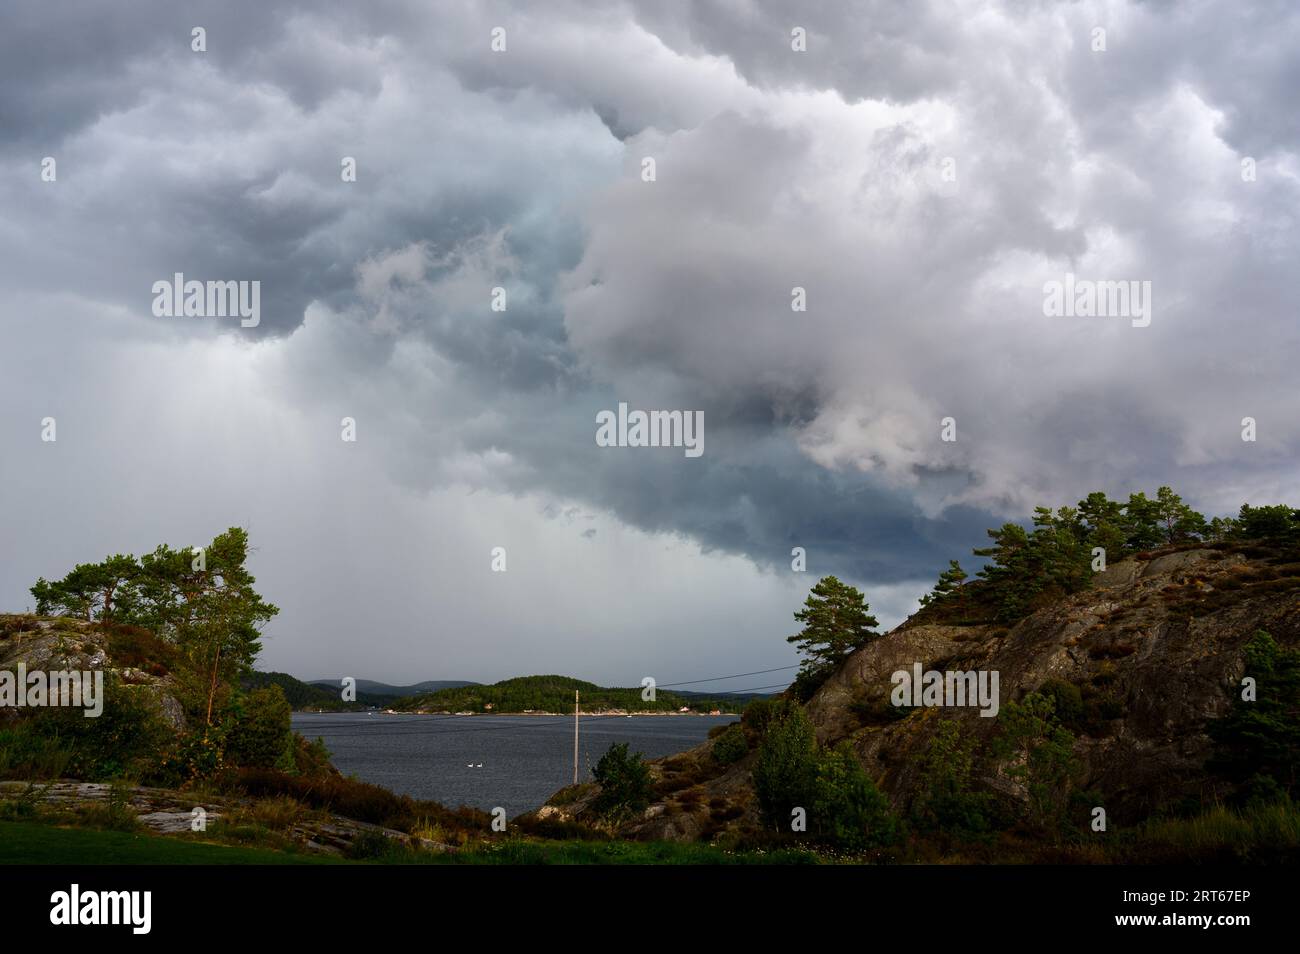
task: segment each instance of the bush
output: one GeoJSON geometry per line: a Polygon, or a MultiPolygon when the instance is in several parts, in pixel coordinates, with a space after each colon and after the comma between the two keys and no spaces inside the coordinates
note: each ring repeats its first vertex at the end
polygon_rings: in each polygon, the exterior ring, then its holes
{"type": "Polygon", "coordinates": [[[1052,698],[1036,692],[1028,694],[1020,703],[1010,702],[1002,709],[1002,731],[993,744],[993,755],[1003,762],[1006,776],[1023,784],[1028,795],[1031,822],[1049,834],[1056,834],[1068,823],[1067,812],[1071,789],[1078,767],[1073,755],[1074,736],[1057,722],[1052,698]]]}
{"type": "Polygon", "coordinates": [[[752,740],[759,740],[765,735],[770,725],[783,719],[792,711],[800,707],[794,701],[781,697],[756,699],[748,704],[743,711],[741,719],[741,726],[752,740]]]}
{"type": "Polygon", "coordinates": [[[33,730],[33,720],[24,720],[10,727],[0,729],[0,778],[21,777],[27,779],[57,779],[64,776],[74,754],[57,736],[48,736],[33,730]]]}
{"type": "Polygon", "coordinates": [[[266,768],[277,767],[290,770],[295,767],[292,748],[291,709],[280,687],[273,684],[250,692],[235,702],[232,713],[233,724],[227,737],[224,756],[226,762],[233,765],[266,768]]]}
{"type": "Polygon", "coordinates": [[[989,830],[992,799],[988,794],[972,791],[975,739],[962,732],[960,723],[953,718],[940,723],[921,761],[922,785],[910,808],[914,824],[922,830],[937,831],[960,838],[969,838],[981,835],[989,830]]]}
{"type": "Polygon", "coordinates": [[[592,804],[600,814],[610,817],[627,817],[642,812],[649,805],[653,792],[649,770],[643,760],[641,753],[629,754],[627,743],[614,743],[601,758],[593,770],[593,776],[601,786],[601,791],[592,804]]]}
{"type": "Polygon", "coordinates": [[[338,775],[311,778],[291,775],[272,769],[244,768],[225,772],[217,778],[223,789],[258,799],[285,794],[308,808],[321,809],[353,819],[408,833],[417,825],[426,825],[431,821],[442,825],[445,830],[462,835],[488,830],[491,819],[486,812],[466,807],[451,809],[436,802],[412,799],[379,786],[338,775]]]}
{"type": "Polygon", "coordinates": [[[1080,687],[1060,679],[1049,679],[1038,689],[1039,693],[1052,699],[1056,717],[1063,725],[1074,726],[1082,720],[1085,714],[1085,708],[1080,687]]]}
{"type": "Polygon", "coordinates": [[[301,776],[314,777],[333,775],[338,774],[330,762],[331,754],[320,737],[310,742],[299,733],[293,732],[293,751],[294,773],[301,776]]]}
{"type": "Polygon", "coordinates": [[[399,845],[381,832],[370,830],[362,830],[352,841],[344,851],[345,856],[354,860],[364,860],[381,859],[391,855],[402,854],[404,846],[399,845]]]}
{"type": "Polygon", "coordinates": [[[1300,763],[1300,652],[1279,646],[1267,632],[1257,630],[1245,649],[1245,675],[1256,681],[1256,700],[1247,702],[1240,697],[1240,685],[1235,686],[1233,707],[1227,716],[1209,723],[1206,731],[1217,744],[1217,750],[1206,766],[1237,785],[1239,800],[1258,802],[1272,800],[1278,794],[1297,795],[1296,765],[1300,763]]]}
{"type": "Polygon", "coordinates": [[[758,756],[752,773],[763,820],[778,830],[788,830],[794,807],[811,809],[815,798],[818,770],[817,746],[813,728],[802,708],[796,705],[787,705],[781,710],[777,719],[768,723],[758,750],[758,756]]]}
{"type": "Polygon", "coordinates": [[[105,800],[80,806],[77,811],[80,822],[90,827],[123,832],[134,832],[142,829],[142,824],[131,804],[131,792],[128,786],[116,781],[108,789],[105,800]]]}
{"type": "Polygon", "coordinates": [[[82,709],[74,707],[49,708],[32,721],[32,729],[71,752],[65,771],[74,778],[95,781],[121,777],[155,778],[161,770],[166,754],[175,743],[175,733],[163,718],[154,696],[149,688],[126,685],[110,672],[104,680],[103,710],[99,716],[87,719],[82,709]]]}
{"type": "Polygon", "coordinates": [[[743,730],[739,724],[733,723],[722,733],[717,737],[711,749],[712,758],[721,765],[729,765],[738,761],[748,753],[748,741],[743,730]]]}
{"type": "Polygon", "coordinates": [[[144,627],[123,624],[108,627],[108,653],[116,666],[140,669],[156,676],[164,676],[177,666],[181,656],[176,647],[144,627]]]}
{"type": "Polygon", "coordinates": [[[855,851],[890,845],[898,840],[900,829],[898,820],[890,811],[888,800],[867,774],[848,743],[844,742],[833,750],[822,753],[817,770],[817,793],[813,803],[813,822],[818,835],[844,849],[855,851]]]}

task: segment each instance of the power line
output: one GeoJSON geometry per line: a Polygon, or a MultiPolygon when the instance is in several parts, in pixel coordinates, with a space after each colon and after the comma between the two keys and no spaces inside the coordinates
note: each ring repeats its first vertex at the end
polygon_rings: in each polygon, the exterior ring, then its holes
{"type": "MultiPolygon", "coordinates": [[[[794,665],[744,673],[672,683],[657,684],[657,688],[669,688],[678,686],[718,681],[729,679],[799,668],[798,664],[794,665]]],[[[720,692],[735,693],[754,690],[716,690],[720,692]]]]}

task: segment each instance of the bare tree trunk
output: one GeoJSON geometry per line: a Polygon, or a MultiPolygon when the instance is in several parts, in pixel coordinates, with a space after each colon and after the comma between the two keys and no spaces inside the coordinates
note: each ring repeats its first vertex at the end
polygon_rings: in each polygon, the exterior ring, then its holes
{"type": "Polygon", "coordinates": [[[221,649],[220,645],[218,645],[213,664],[207,708],[206,725],[211,726],[211,719],[213,703],[217,684],[218,670],[221,649]]]}

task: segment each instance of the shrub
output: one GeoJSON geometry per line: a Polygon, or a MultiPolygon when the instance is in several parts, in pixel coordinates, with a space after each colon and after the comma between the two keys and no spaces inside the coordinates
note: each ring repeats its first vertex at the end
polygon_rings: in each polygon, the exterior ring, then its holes
{"type": "Polygon", "coordinates": [[[175,733],[165,721],[150,688],[127,686],[110,672],[104,682],[103,710],[98,717],[87,718],[82,709],[74,707],[50,708],[32,721],[32,729],[71,752],[65,769],[71,777],[95,781],[126,776],[149,778],[157,776],[161,769],[165,756],[175,741],[175,733]]]}
{"type": "Polygon", "coordinates": [[[795,807],[807,809],[813,806],[817,784],[818,758],[815,735],[812,726],[802,708],[795,704],[783,708],[780,717],[768,724],[759,747],[753,775],[756,792],[764,821],[778,830],[787,829],[795,807]]]}
{"type": "Polygon", "coordinates": [[[380,786],[337,775],[314,778],[290,775],[276,770],[246,768],[224,772],[218,778],[223,787],[257,799],[285,794],[307,807],[326,810],[350,818],[409,833],[414,826],[435,821],[447,830],[463,834],[487,829],[491,819],[485,811],[464,807],[452,809],[435,802],[419,800],[397,794],[380,786]]]}
{"type": "Polygon", "coordinates": [[[181,656],[175,646],[158,636],[152,631],[143,627],[125,624],[108,627],[108,652],[117,667],[137,668],[156,676],[167,675],[177,664],[181,656]]]}
{"type": "Polygon", "coordinates": [[[593,771],[594,778],[602,787],[592,806],[603,815],[614,817],[627,817],[643,811],[649,805],[653,792],[649,769],[644,762],[641,753],[629,753],[627,743],[613,743],[598,762],[593,771]]]}
{"type": "Polygon", "coordinates": [[[742,728],[737,723],[733,723],[715,740],[711,750],[712,758],[721,765],[729,765],[738,761],[748,753],[748,741],[742,728]]]}
{"type": "Polygon", "coordinates": [[[1053,698],[1039,693],[1030,693],[1019,703],[1009,702],[1002,711],[1003,731],[994,741],[993,750],[995,757],[1005,762],[1004,773],[1025,786],[1029,799],[1032,822],[1051,834],[1064,827],[1071,786],[1078,767],[1073,755],[1074,736],[1055,719],[1053,698]]]}
{"type": "Polygon", "coordinates": [[[1245,650],[1245,675],[1256,680],[1256,700],[1242,700],[1238,689],[1232,709],[1227,716],[1209,723],[1206,731],[1217,744],[1217,750],[1206,766],[1236,784],[1241,801],[1266,801],[1280,793],[1296,795],[1297,767],[1300,763],[1300,652],[1280,647],[1266,631],[1254,633],[1245,650]]]}
{"type": "Polygon", "coordinates": [[[743,711],[740,724],[752,740],[759,740],[765,735],[770,725],[783,719],[792,711],[800,708],[795,701],[781,697],[756,699],[748,704],[743,711]]]}
{"type": "Polygon", "coordinates": [[[840,847],[854,852],[889,845],[899,839],[899,821],[890,811],[888,801],[864,770],[848,742],[844,742],[833,750],[822,753],[817,766],[817,790],[812,807],[813,824],[818,835],[840,847]]]}
{"type": "Polygon", "coordinates": [[[344,851],[346,857],[356,860],[379,859],[388,856],[402,853],[402,847],[381,832],[370,830],[363,830],[354,838],[344,851]]]}
{"type": "Polygon", "coordinates": [[[224,757],[226,762],[235,765],[265,768],[276,767],[292,770],[295,766],[292,749],[291,710],[280,686],[272,685],[249,692],[236,702],[232,712],[233,724],[226,739],[224,757]]]}
{"type": "Polygon", "coordinates": [[[305,809],[301,803],[288,796],[276,796],[271,798],[254,800],[248,807],[237,810],[234,814],[233,823],[244,823],[263,827],[275,831],[285,831],[293,828],[304,815],[305,809]]]}
{"type": "Polygon", "coordinates": [[[33,730],[33,720],[23,720],[10,727],[0,729],[0,779],[17,776],[29,779],[56,779],[64,776],[74,754],[58,736],[49,736],[33,730]]]}
{"type": "Polygon", "coordinates": [[[922,786],[911,807],[912,820],[921,830],[936,830],[961,838],[977,836],[989,831],[992,800],[988,794],[972,791],[975,748],[975,739],[963,733],[957,720],[949,719],[940,723],[921,761],[922,786]]]}
{"type": "Polygon", "coordinates": [[[1039,693],[1052,699],[1056,716],[1063,725],[1075,725],[1084,717],[1085,707],[1080,688],[1076,685],[1060,679],[1049,679],[1038,689],[1039,693]]]}
{"type": "Polygon", "coordinates": [[[80,806],[78,810],[80,821],[87,826],[110,830],[128,832],[138,831],[142,826],[130,800],[130,788],[116,780],[108,789],[105,800],[80,806]]]}
{"type": "Polygon", "coordinates": [[[320,737],[310,742],[299,733],[293,732],[293,773],[308,777],[328,776],[338,774],[330,762],[331,754],[320,737]]]}

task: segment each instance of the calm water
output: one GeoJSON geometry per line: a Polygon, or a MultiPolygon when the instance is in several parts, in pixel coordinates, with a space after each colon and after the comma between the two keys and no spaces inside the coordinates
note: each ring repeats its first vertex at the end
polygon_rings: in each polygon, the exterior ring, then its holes
{"type": "MultiPolygon", "coordinates": [[[[501,805],[510,817],[541,805],[549,796],[573,780],[573,719],[557,716],[478,716],[394,715],[359,713],[298,713],[293,716],[294,727],[309,739],[322,738],[341,772],[413,797],[435,800],[453,807],[463,804],[487,810],[501,805]]],[[[654,758],[681,752],[705,740],[710,727],[735,721],[735,716],[651,716],[629,717],[581,717],[579,755],[580,780],[591,780],[591,769],[613,742],[627,742],[630,749],[654,758]]]]}

